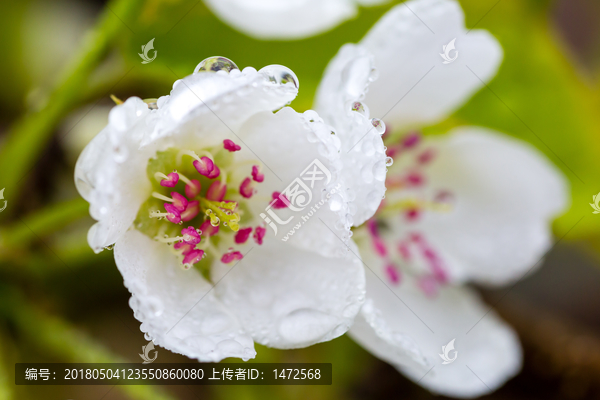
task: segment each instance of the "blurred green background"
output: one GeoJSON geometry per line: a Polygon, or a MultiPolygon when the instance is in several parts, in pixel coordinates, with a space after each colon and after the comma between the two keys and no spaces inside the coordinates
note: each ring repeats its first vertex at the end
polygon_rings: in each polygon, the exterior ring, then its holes
{"type": "MultiPolygon", "coordinates": [[[[149,98],[167,94],[176,78],[190,74],[200,60],[218,54],[233,59],[239,67],[281,64],[290,67],[300,79],[300,95],[292,105],[298,111],[309,109],[325,66],[344,42],[356,42],[395,2],[360,10],[357,17],[322,35],[299,41],[256,41],[221,23],[201,1],[170,0],[62,1],[25,0],[0,2],[0,41],[2,49],[0,107],[0,184],[9,207],[0,214],[0,399],[102,399],[196,399],[328,399],[399,398],[422,399],[433,397],[345,337],[302,350],[280,351],[257,346],[257,362],[333,362],[334,384],[329,387],[179,387],[121,386],[107,393],[110,387],[30,387],[14,385],[14,362],[48,362],[137,361],[139,351],[146,342],[127,303],[129,297],[109,250],[95,256],[86,244],[86,231],[92,223],[86,202],[79,197],[73,183],[73,166],[84,145],[105,125],[112,102],[108,96],[149,98]],[[138,56],[141,46],[153,38],[159,54],[153,63],[142,65],[138,56]]],[[[600,215],[593,215],[589,202],[600,189],[600,1],[587,0],[460,0],[466,15],[466,26],[486,29],[499,39],[506,56],[496,78],[446,121],[425,129],[425,134],[439,134],[456,125],[473,124],[490,127],[532,143],[562,169],[571,182],[573,204],[569,212],[555,222],[555,235],[561,240],[548,257],[542,270],[514,286],[483,294],[518,331],[525,349],[524,372],[488,398],[502,399],[600,398],[600,215]]],[[[160,348],[161,362],[188,360],[160,348]]]]}

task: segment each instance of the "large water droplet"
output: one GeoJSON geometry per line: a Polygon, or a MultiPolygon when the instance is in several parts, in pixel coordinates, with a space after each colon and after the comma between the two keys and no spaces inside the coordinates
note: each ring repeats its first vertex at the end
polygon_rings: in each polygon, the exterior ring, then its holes
{"type": "Polygon", "coordinates": [[[234,70],[239,70],[236,64],[231,60],[227,58],[219,56],[212,56],[214,57],[209,57],[200,62],[195,68],[194,73],[197,73],[201,71],[210,71],[215,72],[223,70],[227,72],[234,70]]]}
{"type": "Polygon", "coordinates": [[[159,317],[163,312],[163,307],[162,303],[158,298],[154,297],[149,297],[146,299],[146,303],[148,308],[149,314],[148,316],[151,318],[159,317]]]}
{"type": "Polygon", "coordinates": [[[373,118],[372,120],[371,118],[371,123],[378,134],[382,135],[385,133],[386,127],[383,121],[379,119],[375,118],[373,118]]]}
{"type": "Polygon", "coordinates": [[[299,309],[290,313],[283,318],[279,325],[279,332],[286,341],[293,343],[302,343],[313,342],[325,336],[338,325],[338,318],[320,311],[312,309],[299,309]]]}
{"type": "Polygon", "coordinates": [[[386,165],[385,161],[377,161],[373,166],[373,174],[376,180],[382,181],[385,180],[386,172],[387,172],[386,165]]]}
{"type": "Polygon", "coordinates": [[[388,167],[393,165],[393,161],[392,157],[386,157],[385,161],[385,165],[388,167]]]}
{"type": "Polygon", "coordinates": [[[292,70],[284,66],[280,65],[269,65],[259,70],[260,75],[261,74],[271,82],[276,83],[282,85],[292,85],[296,88],[299,88],[299,82],[297,77],[292,70]]]}
{"type": "Polygon", "coordinates": [[[355,99],[360,98],[364,93],[366,85],[369,79],[371,68],[371,59],[367,55],[362,57],[358,57],[347,63],[347,64],[341,72],[342,84],[348,96],[355,99]]]}
{"type": "Polygon", "coordinates": [[[362,103],[358,101],[352,101],[350,105],[350,111],[356,112],[362,115],[367,115],[368,111],[367,112],[367,107],[362,103]]]}

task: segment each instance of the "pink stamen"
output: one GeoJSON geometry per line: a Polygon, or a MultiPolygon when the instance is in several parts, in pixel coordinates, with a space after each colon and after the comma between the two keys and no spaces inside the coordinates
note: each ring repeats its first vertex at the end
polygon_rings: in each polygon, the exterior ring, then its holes
{"type": "Polygon", "coordinates": [[[417,233],[411,233],[410,236],[410,240],[415,243],[423,243],[424,241],[424,240],[421,234],[417,233]]]}
{"type": "Polygon", "coordinates": [[[174,247],[176,250],[183,249],[182,253],[184,256],[188,254],[190,251],[194,250],[195,245],[191,245],[184,242],[178,242],[174,244],[174,247]]]}
{"type": "Polygon", "coordinates": [[[406,176],[405,181],[406,182],[408,186],[419,186],[423,184],[425,179],[424,179],[423,175],[416,172],[411,172],[406,176]]]}
{"type": "Polygon", "coordinates": [[[246,198],[251,198],[254,193],[254,189],[251,185],[252,181],[251,179],[247,177],[243,181],[240,186],[239,191],[242,196],[246,198]]]}
{"type": "Polygon", "coordinates": [[[167,212],[167,217],[166,215],[167,220],[178,225],[180,221],[181,223],[181,217],[180,212],[176,207],[169,203],[165,203],[164,205],[165,209],[167,212]]]}
{"type": "Polygon", "coordinates": [[[224,143],[224,148],[229,151],[232,152],[239,151],[241,148],[241,146],[235,144],[232,140],[226,139],[222,142],[224,143]]]}
{"type": "Polygon", "coordinates": [[[418,156],[417,160],[419,164],[426,164],[433,160],[435,156],[435,151],[432,149],[427,149],[418,156]]]}
{"type": "Polygon", "coordinates": [[[193,164],[196,169],[200,174],[209,178],[210,179],[214,179],[220,175],[220,170],[213,161],[209,158],[205,156],[198,160],[194,160],[193,164]]]}
{"type": "Polygon", "coordinates": [[[375,219],[369,219],[367,222],[367,227],[372,237],[378,237],[379,235],[377,224],[375,219]]]}
{"type": "Polygon", "coordinates": [[[383,240],[382,239],[378,237],[374,237],[373,240],[373,245],[376,252],[380,257],[387,257],[388,252],[387,247],[383,240]]]}
{"type": "Polygon", "coordinates": [[[420,210],[416,209],[410,209],[405,212],[405,216],[408,222],[415,222],[421,215],[422,214],[420,210]]]}
{"type": "Polygon", "coordinates": [[[252,166],[252,176],[253,180],[260,183],[264,181],[264,174],[261,173],[258,166],[257,165],[253,165],[255,166],[252,166]]]}
{"type": "Polygon", "coordinates": [[[221,262],[227,264],[237,260],[242,260],[243,256],[239,251],[235,251],[233,252],[229,252],[224,254],[221,259],[221,262]]]}
{"type": "Polygon", "coordinates": [[[188,204],[188,200],[182,195],[176,192],[171,192],[171,196],[173,200],[173,205],[178,211],[183,212],[186,208],[188,204]]]}
{"type": "Polygon", "coordinates": [[[245,228],[241,228],[236,234],[234,238],[236,244],[241,244],[245,243],[248,239],[252,231],[252,227],[249,227],[245,228]]]}
{"type": "Polygon", "coordinates": [[[197,216],[199,214],[200,210],[199,201],[193,201],[189,202],[185,210],[181,213],[181,217],[182,221],[186,222],[191,220],[197,216]]]}
{"type": "Polygon", "coordinates": [[[183,238],[183,241],[188,244],[193,245],[199,244],[201,240],[201,236],[193,227],[189,227],[187,228],[182,229],[181,233],[183,238]]]}
{"type": "Polygon", "coordinates": [[[172,172],[167,175],[168,179],[162,179],[160,183],[161,186],[166,187],[175,187],[179,180],[179,174],[172,172]]]}
{"type": "Polygon", "coordinates": [[[214,181],[209,188],[207,192],[206,197],[208,200],[215,201],[223,201],[224,198],[226,193],[227,187],[227,185],[222,183],[221,181],[214,181]]]}
{"type": "Polygon", "coordinates": [[[201,231],[203,236],[208,237],[212,236],[218,233],[219,231],[219,226],[213,226],[210,222],[210,220],[205,220],[202,224],[200,228],[201,231]]]}
{"type": "Polygon", "coordinates": [[[195,249],[190,251],[185,255],[183,260],[183,264],[194,264],[198,262],[202,259],[204,255],[204,251],[200,249],[195,249]]]}
{"type": "Polygon", "coordinates": [[[218,166],[216,165],[214,165],[214,169],[213,170],[207,177],[210,179],[214,179],[220,176],[220,170],[218,166]]]}
{"type": "Polygon", "coordinates": [[[400,272],[396,267],[396,266],[392,264],[388,264],[385,268],[385,272],[388,278],[392,283],[396,285],[400,283],[400,272]]]}
{"type": "Polygon", "coordinates": [[[419,143],[421,139],[421,135],[419,133],[415,132],[411,132],[403,139],[402,144],[404,148],[411,148],[415,146],[419,143]]]}
{"type": "Polygon", "coordinates": [[[265,236],[266,232],[266,228],[265,228],[261,226],[257,226],[255,229],[255,232],[253,236],[254,239],[257,244],[262,245],[264,236],[265,236]]]}
{"type": "Polygon", "coordinates": [[[199,195],[201,191],[201,185],[199,181],[194,179],[190,180],[191,184],[187,184],[185,188],[185,193],[188,198],[193,198],[199,195]]]}
{"type": "Polygon", "coordinates": [[[281,194],[280,192],[273,192],[272,195],[273,200],[277,200],[271,206],[275,209],[280,209],[287,208],[290,203],[285,194],[281,194]]]}
{"type": "Polygon", "coordinates": [[[410,261],[411,257],[410,249],[409,249],[408,245],[404,242],[400,242],[398,245],[398,250],[402,258],[406,261],[410,261]]]}
{"type": "Polygon", "coordinates": [[[433,276],[438,282],[443,284],[448,282],[448,276],[445,270],[442,265],[442,261],[438,255],[430,248],[426,248],[422,250],[425,258],[426,258],[433,273],[433,276]]]}

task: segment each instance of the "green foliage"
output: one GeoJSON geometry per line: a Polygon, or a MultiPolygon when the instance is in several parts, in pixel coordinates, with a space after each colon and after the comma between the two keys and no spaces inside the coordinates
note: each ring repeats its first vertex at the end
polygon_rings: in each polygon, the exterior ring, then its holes
{"type": "Polygon", "coordinates": [[[557,38],[557,33],[549,20],[548,11],[540,2],[507,0],[501,2],[486,16],[489,7],[487,3],[474,0],[462,0],[467,17],[467,26],[471,26],[481,19],[476,28],[489,30],[500,42],[504,50],[504,61],[496,78],[457,113],[451,125],[468,124],[486,126],[527,141],[531,143],[547,155],[564,173],[570,182],[573,197],[571,209],[556,222],[556,232],[559,237],[567,233],[582,217],[587,216],[568,235],[567,240],[599,235],[598,220],[592,215],[589,203],[593,195],[600,191],[600,169],[593,167],[600,158],[600,92],[588,84],[567,57],[557,38]]]}

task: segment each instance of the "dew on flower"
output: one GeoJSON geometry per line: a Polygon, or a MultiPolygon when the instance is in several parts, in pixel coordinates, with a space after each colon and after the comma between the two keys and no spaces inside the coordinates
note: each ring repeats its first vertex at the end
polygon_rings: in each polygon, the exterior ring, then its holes
{"type": "Polygon", "coordinates": [[[231,60],[227,58],[219,56],[212,56],[214,57],[209,57],[200,62],[195,68],[194,73],[203,72],[214,72],[223,71],[230,72],[233,70],[239,70],[236,64],[231,60]]]}

